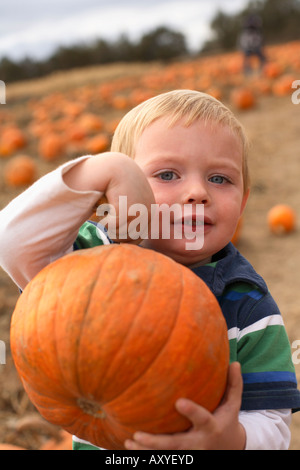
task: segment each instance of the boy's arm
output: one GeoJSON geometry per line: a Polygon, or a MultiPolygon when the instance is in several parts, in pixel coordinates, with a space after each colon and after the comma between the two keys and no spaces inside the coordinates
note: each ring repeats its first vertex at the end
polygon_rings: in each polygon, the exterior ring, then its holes
{"type": "Polygon", "coordinates": [[[134,162],[127,156],[115,153],[108,153],[97,156],[80,158],[63,165],[54,171],[44,176],[11,202],[7,207],[0,212],[0,264],[21,289],[46,265],[70,251],[77,236],[80,226],[90,217],[99,198],[105,193],[109,203],[114,204],[118,199],[118,194],[129,194],[128,200],[148,204],[153,195],[147,180],[144,175],[134,162]],[[143,192],[138,193],[143,185],[143,192]]]}
{"type": "Polygon", "coordinates": [[[8,204],[0,213],[0,265],[21,289],[46,265],[70,251],[80,226],[91,214],[91,209],[102,194],[96,191],[89,191],[82,193],[71,190],[63,181],[63,173],[74,165],[80,164],[81,159],[68,163],[51,172],[40,179],[8,204]]]}

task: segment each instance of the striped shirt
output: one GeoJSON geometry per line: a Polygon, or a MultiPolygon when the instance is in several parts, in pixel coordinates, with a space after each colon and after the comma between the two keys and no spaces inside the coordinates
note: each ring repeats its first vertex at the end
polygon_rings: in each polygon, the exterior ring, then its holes
{"type": "Polygon", "coordinates": [[[238,361],[241,365],[244,385],[241,410],[279,409],[290,408],[295,411],[300,408],[300,394],[297,388],[297,382],[289,342],[281,314],[264,281],[255,271],[248,261],[242,256],[231,243],[215,256],[212,263],[192,270],[205,281],[217,298],[227,323],[230,348],[230,361],[238,361]]]}

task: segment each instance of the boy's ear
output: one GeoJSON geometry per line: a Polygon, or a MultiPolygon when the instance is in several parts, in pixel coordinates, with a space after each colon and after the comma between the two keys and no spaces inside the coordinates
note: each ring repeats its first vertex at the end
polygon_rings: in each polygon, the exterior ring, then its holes
{"type": "Polygon", "coordinates": [[[243,197],[241,207],[240,214],[241,216],[245,208],[250,192],[250,187],[246,192],[243,197]]]}

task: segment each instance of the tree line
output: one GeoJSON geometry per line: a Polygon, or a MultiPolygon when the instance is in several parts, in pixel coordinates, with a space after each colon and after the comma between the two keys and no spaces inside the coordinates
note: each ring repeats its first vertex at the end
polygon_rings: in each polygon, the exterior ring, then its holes
{"type": "Polygon", "coordinates": [[[223,50],[227,51],[236,48],[238,38],[245,18],[250,14],[254,13],[260,17],[262,24],[262,30],[265,44],[283,43],[288,41],[300,39],[300,0],[251,0],[243,10],[233,15],[227,14],[219,10],[211,22],[211,28],[213,32],[213,38],[204,44],[201,51],[223,50]]]}
{"type": "Polygon", "coordinates": [[[185,36],[181,33],[165,26],[160,26],[146,33],[136,42],[130,40],[126,35],[121,35],[116,41],[110,41],[100,38],[88,44],[75,44],[71,46],[61,46],[49,57],[43,60],[36,60],[27,57],[19,61],[14,61],[7,57],[3,57],[0,62],[0,79],[7,83],[19,80],[24,80],[44,76],[58,70],[65,70],[73,68],[117,62],[131,62],[168,61],[182,57],[207,53],[234,50],[237,46],[237,42],[244,19],[248,14],[254,12],[261,17],[265,42],[268,44],[300,39],[300,0],[250,0],[246,8],[235,14],[226,14],[221,10],[217,12],[210,25],[213,37],[200,47],[198,51],[192,53],[188,48],[185,36]]]}

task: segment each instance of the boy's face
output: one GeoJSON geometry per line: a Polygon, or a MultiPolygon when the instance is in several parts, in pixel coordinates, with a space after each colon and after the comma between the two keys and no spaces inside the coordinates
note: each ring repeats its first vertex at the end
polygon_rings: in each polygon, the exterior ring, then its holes
{"type": "MultiPolygon", "coordinates": [[[[203,205],[204,209],[204,244],[202,248],[196,249],[187,249],[187,242],[191,242],[190,237],[187,241],[184,235],[195,231],[196,227],[190,227],[196,222],[182,219],[182,238],[177,240],[172,234],[170,239],[150,239],[143,242],[144,246],[154,249],[167,255],[179,262],[186,265],[209,262],[212,256],[224,247],[232,238],[239,218],[245,206],[248,194],[244,196],[243,187],[242,164],[242,145],[237,136],[227,127],[211,124],[205,125],[203,121],[197,121],[188,127],[184,127],[180,122],[169,129],[167,119],[158,119],[145,130],[137,142],[135,160],[145,173],[152,188],[157,205],[166,204],[170,207],[174,204],[179,204],[183,208],[187,204],[195,215],[196,204],[203,205]]],[[[171,227],[175,221],[171,219],[171,227]]]]}

